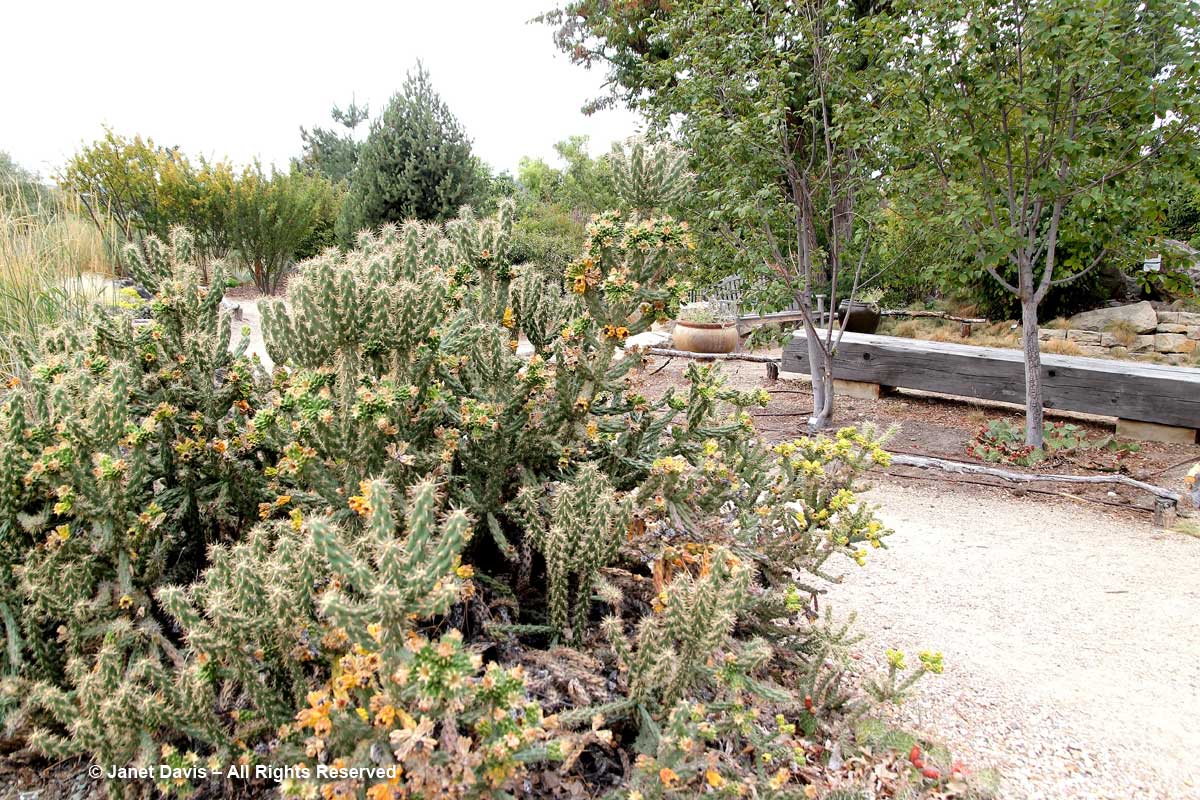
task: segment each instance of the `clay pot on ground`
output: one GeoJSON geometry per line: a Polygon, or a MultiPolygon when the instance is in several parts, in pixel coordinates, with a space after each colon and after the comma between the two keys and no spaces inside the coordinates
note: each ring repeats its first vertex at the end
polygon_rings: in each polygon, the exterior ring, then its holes
{"type": "Polygon", "coordinates": [[[871,304],[856,301],[852,304],[846,300],[842,300],[838,307],[838,315],[839,323],[846,331],[854,333],[872,334],[876,333],[879,327],[881,318],[878,308],[871,304]]]}
{"type": "Polygon", "coordinates": [[[739,336],[735,322],[718,322],[712,323],[677,320],[673,332],[673,346],[680,350],[698,353],[729,353],[735,351],[739,343],[739,336]]]}

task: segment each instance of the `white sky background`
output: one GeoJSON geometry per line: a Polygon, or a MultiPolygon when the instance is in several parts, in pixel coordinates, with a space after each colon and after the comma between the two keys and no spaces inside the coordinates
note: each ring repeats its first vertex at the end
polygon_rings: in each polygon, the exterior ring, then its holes
{"type": "Polygon", "coordinates": [[[588,118],[578,109],[598,93],[604,73],[573,65],[553,45],[551,27],[527,21],[555,5],[555,0],[325,0],[319,3],[254,0],[190,0],[63,2],[59,0],[10,0],[0,12],[0,76],[0,147],[21,165],[50,177],[81,144],[100,137],[105,123],[121,134],[149,136],[159,145],[180,147],[187,155],[225,156],[242,165],[257,157],[283,168],[301,151],[300,126],[335,125],[327,115],[333,102],[345,108],[353,94],[376,115],[402,83],[406,72],[420,59],[431,72],[432,82],[473,140],[475,153],[495,168],[514,171],[521,155],[541,156],[554,163],[553,143],[573,134],[589,134],[593,155],[607,151],[611,142],[634,133],[638,118],[625,110],[602,111],[588,118]]]}

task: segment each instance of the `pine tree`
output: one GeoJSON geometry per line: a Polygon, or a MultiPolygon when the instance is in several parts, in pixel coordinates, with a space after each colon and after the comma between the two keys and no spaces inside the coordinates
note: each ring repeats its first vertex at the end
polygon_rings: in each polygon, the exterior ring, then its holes
{"type": "Polygon", "coordinates": [[[380,118],[372,123],[371,131],[359,154],[358,163],[351,178],[351,188],[339,225],[339,235],[347,241],[360,229],[406,220],[443,221],[452,217],[461,206],[475,200],[484,187],[479,163],[472,154],[470,141],[461,125],[431,85],[429,72],[419,65],[409,74],[401,91],[393,96],[380,118]]]}

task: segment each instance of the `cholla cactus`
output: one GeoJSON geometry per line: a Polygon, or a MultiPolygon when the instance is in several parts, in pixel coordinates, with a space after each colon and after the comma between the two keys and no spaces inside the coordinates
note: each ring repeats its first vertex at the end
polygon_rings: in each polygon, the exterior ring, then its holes
{"type": "Polygon", "coordinates": [[[132,263],[143,281],[155,289],[152,322],[136,325],[126,315],[99,316],[83,334],[46,336],[28,381],[10,386],[0,427],[0,611],[5,624],[4,671],[22,676],[15,686],[25,711],[45,726],[31,742],[48,753],[95,752],[114,765],[140,754],[159,728],[199,732],[211,728],[204,694],[187,670],[177,669],[175,646],[164,634],[150,592],[165,579],[190,581],[202,565],[205,544],[239,529],[255,515],[264,483],[244,422],[259,389],[255,366],[231,346],[231,321],[219,308],[220,293],[198,285],[201,269],[187,260],[191,238],[177,230],[168,245],[152,239],[132,263]]]}
{"type": "Polygon", "coordinates": [[[695,247],[687,222],[677,222],[669,216],[641,218],[636,214],[624,219],[619,212],[606,212],[593,218],[586,230],[585,251],[581,258],[569,264],[565,271],[571,290],[582,298],[592,321],[602,328],[604,339],[618,346],[630,335],[647,330],[655,320],[665,320],[676,312],[689,287],[675,278],[680,263],[695,247]]]}
{"type": "Polygon", "coordinates": [[[306,520],[294,509],[290,520],[259,525],[240,545],[210,549],[211,566],[192,587],[165,587],[156,594],[159,601],[178,622],[199,662],[246,696],[257,713],[273,727],[288,721],[310,687],[306,665],[341,653],[348,647],[369,645],[391,658],[400,651],[415,622],[442,614],[465,593],[470,572],[458,559],[471,531],[465,514],[454,511],[439,521],[440,495],[434,482],[426,479],[413,487],[404,519],[396,519],[391,487],[384,481],[364,482],[361,495],[350,498],[350,506],[361,515],[361,533],[351,535],[325,515],[306,520]]]}
{"type": "Polygon", "coordinates": [[[723,548],[715,548],[707,553],[699,578],[683,571],[663,589],[657,601],[657,613],[643,618],[638,626],[635,643],[627,641],[620,618],[608,617],[602,626],[623,669],[627,672],[628,694],[638,704],[655,708],[669,708],[709,672],[708,663],[726,644],[740,611],[747,603],[752,567],[723,548]]]}
{"type": "Polygon", "coordinates": [[[585,465],[573,480],[561,486],[556,497],[548,531],[535,542],[545,557],[548,581],[549,623],[561,632],[567,628],[569,597],[573,582],[572,640],[581,644],[594,581],[599,570],[613,560],[631,517],[631,498],[618,498],[609,481],[595,465],[585,465]]]}
{"type": "MultiPolygon", "coordinates": [[[[202,673],[237,687],[265,722],[273,726],[287,721],[309,687],[304,665],[316,659],[321,633],[316,624],[313,588],[328,577],[328,568],[318,553],[313,538],[297,524],[276,522],[257,525],[244,541],[231,546],[215,545],[209,550],[210,565],[200,580],[189,586],[163,586],[154,596],[179,625],[202,673]]],[[[216,739],[221,744],[247,736],[247,731],[216,739]]]]}
{"type": "Polygon", "coordinates": [[[458,218],[447,223],[446,233],[457,269],[456,276],[460,282],[470,286],[476,302],[470,305],[480,321],[494,321],[500,318],[508,304],[508,294],[512,271],[509,254],[515,205],[510,199],[500,203],[496,214],[485,218],[478,218],[469,206],[462,209],[458,218]]]}
{"type": "Polygon", "coordinates": [[[641,137],[633,137],[623,146],[616,144],[609,157],[612,165],[615,188],[624,208],[646,215],[665,211],[680,202],[693,183],[693,177],[687,170],[687,152],[667,142],[654,144],[641,137]]]}
{"type": "MultiPolygon", "coordinates": [[[[739,535],[745,543],[763,554],[763,568],[767,579],[786,583],[790,571],[798,570],[828,580],[823,567],[834,554],[849,556],[861,566],[865,563],[870,549],[885,547],[884,538],[891,533],[875,516],[872,508],[858,497],[856,480],[869,469],[889,464],[889,456],[882,446],[891,433],[880,434],[869,425],[860,430],[849,426],[838,431],[834,437],[807,437],[774,445],[771,459],[754,473],[744,472],[748,494],[757,498],[740,517],[739,535]]],[[[817,587],[804,585],[805,591],[816,591],[817,587]]]]}
{"type": "Polygon", "coordinates": [[[264,341],[275,363],[314,369],[331,366],[349,370],[348,381],[356,381],[359,374],[379,375],[391,370],[410,375],[418,346],[426,342],[452,309],[452,277],[449,263],[442,261],[448,247],[435,227],[410,222],[401,229],[385,228],[381,233],[360,235],[358,250],[343,254],[332,250],[304,264],[289,283],[287,299],[262,303],[264,341]]]}
{"type": "Polygon", "coordinates": [[[359,643],[366,643],[368,627],[374,621],[379,627],[371,637],[386,656],[403,649],[405,634],[412,629],[412,621],[446,613],[463,592],[463,578],[471,576],[470,568],[459,565],[460,555],[472,532],[467,514],[457,509],[439,521],[439,500],[437,487],[430,479],[413,486],[405,520],[406,538],[396,537],[398,524],[393,512],[390,486],[382,481],[363,482],[362,493],[349,499],[351,505],[364,519],[361,539],[352,546],[326,520],[318,519],[307,522],[307,529],[330,569],[344,580],[345,588],[329,587],[320,598],[321,613],[338,627],[363,638],[359,643]]]}
{"type": "Polygon", "coordinates": [[[558,282],[549,280],[538,268],[526,265],[518,270],[511,287],[511,299],[516,323],[537,352],[545,357],[570,322],[582,314],[582,309],[575,300],[575,296],[563,292],[558,282]]]}
{"type": "MultiPolygon", "coordinates": [[[[210,741],[220,740],[219,722],[213,711],[213,694],[195,665],[180,669],[167,657],[178,658],[178,654],[159,628],[148,620],[136,621],[124,619],[107,626],[106,633],[96,653],[71,658],[66,667],[71,689],[61,689],[46,683],[13,682],[9,689],[24,693],[26,714],[37,711],[40,724],[30,736],[30,744],[37,752],[59,759],[90,753],[100,764],[123,765],[138,759],[155,764],[158,746],[155,740],[164,731],[180,731],[210,741]],[[50,722],[68,734],[58,733],[45,723],[50,722]]],[[[110,797],[124,797],[124,781],[111,781],[108,786],[110,797]]]]}
{"type": "Polygon", "coordinates": [[[339,660],[339,675],[325,687],[311,692],[292,724],[279,731],[285,742],[277,755],[299,763],[368,767],[386,773],[369,784],[350,779],[315,780],[323,796],[388,800],[411,797],[475,798],[506,795],[524,774],[528,761],[562,758],[561,744],[552,740],[538,704],[528,696],[520,668],[507,669],[492,663],[481,676],[482,657],[465,649],[460,632],[453,629],[435,642],[415,633],[390,651],[366,645],[339,660]]]}

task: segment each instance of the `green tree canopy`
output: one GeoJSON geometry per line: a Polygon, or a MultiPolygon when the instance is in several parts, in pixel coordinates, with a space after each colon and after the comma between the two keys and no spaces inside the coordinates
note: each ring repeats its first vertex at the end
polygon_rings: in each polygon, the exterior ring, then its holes
{"type": "Polygon", "coordinates": [[[419,64],[407,77],[401,91],[394,95],[380,117],[372,123],[370,133],[360,152],[358,164],[351,178],[351,187],[339,226],[343,238],[349,238],[356,230],[404,220],[443,221],[452,217],[460,206],[477,201],[485,190],[484,173],[472,154],[471,142],[461,125],[432,86],[428,71],[419,64]]]}
{"type": "Polygon", "coordinates": [[[893,145],[893,180],[961,235],[965,251],[974,257],[980,280],[992,280],[1020,300],[1026,363],[1027,443],[1040,446],[1043,426],[1037,310],[1049,291],[1097,268],[1130,233],[1156,213],[1146,185],[1151,166],[1177,162],[1191,154],[1198,109],[1195,7],[1187,0],[1099,0],[1083,5],[1073,0],[1010,0],[999,5],[985,0],[921,0],[897,8],[882,91],[897,100],[884,133],[893,145]]]}
{"type": "Polygon", "coordinates": [[[303,153],[297,164],[304,171],[319,173],[335,183],[348,181],[357,163],[361,143],[354,138],[353,132],[360,124],[368,119],[370,109],[366,106],[359,106],[353,99],[345,111],[334,104],[330,116],[345,129],[344,133],[332,128],[315,127],[311,131],[301,127],[301,136],[303,144],[303,153]]]}

